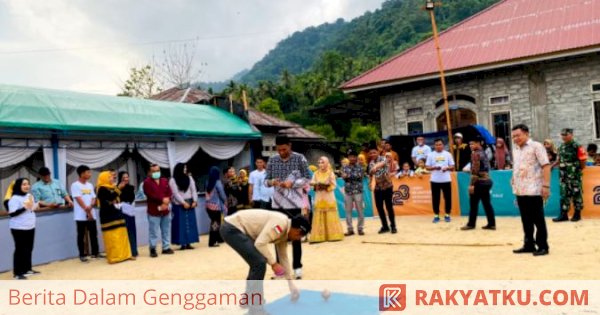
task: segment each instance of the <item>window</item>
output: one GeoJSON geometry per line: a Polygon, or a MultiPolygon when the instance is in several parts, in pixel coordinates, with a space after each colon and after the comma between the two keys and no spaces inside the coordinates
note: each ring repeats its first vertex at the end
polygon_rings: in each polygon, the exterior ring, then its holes
{"type": "Polygon", "coordinates": [[[600,93],[600,83],[592,83],[591,88],[592,88],[592,92],[595,93],[600,93]]]}
{"type": "Polygon", "coordinates": [[[595,137],[596,139],[600,139],[600,101],[597,101],[593,103],[594,115],[595,137]]]}
{"type": "Polygon", "coordinates": [[[511,140],[511,117],[510,112],[498,112],[496,113],[492,113],[492,117],[493,131],[495,137],[503,139],[510,148],[511,140]]]}
{"type": "Polygon", "coordinates": [[[423,114],[423,110],[422,107],[417,107],[415,108],[411,108],[407,109],[407,116],[414,116],[421,115],[423,114]]]}
{"type": "Polygon", "coordinates": [[[500,96],[490,97],[490,105],[498,105],[509,104],[510,100],[509,96],[507,95],[504,95],[500,96]]]}
{"type": "Polygon", "coordinates": [[[415,134],[419,134],[423,133],[423,122],[421,121],[416,121],[412,122],[408,122],[407,124],[408,134],[410,135],[415,134]]]}

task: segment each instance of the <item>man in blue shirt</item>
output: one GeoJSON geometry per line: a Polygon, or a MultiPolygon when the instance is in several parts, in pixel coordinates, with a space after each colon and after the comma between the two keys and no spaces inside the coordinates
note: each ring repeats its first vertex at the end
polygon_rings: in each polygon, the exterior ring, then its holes
{"type": "Polygon", "coordinates": [[[41,207],[53,208],[66,207],[73,208],[73,204],[72,200],[66,191],[59,182],[54,180],[51,175],[50,170],[46,167],[42,167],[39,171],[40,181],[36,182],[32,187],[32,193],[37,201],[39,201],[41,207]]]}

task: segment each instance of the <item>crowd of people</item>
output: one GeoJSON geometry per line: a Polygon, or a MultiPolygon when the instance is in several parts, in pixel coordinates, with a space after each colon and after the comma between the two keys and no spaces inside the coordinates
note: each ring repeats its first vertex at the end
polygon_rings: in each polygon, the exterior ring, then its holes
{"type": "MultiPolygon", "coordinates": [[[[227,241],[250,265],[249,280],[264,277],[264,270],[256,266],[269,262],[275,274],[297,279],[302,278],[302,236],[310,243],[342,240],[355,234],[364,235],[365,193],[372,194],[381,224],[379,233],[398,233],[392,199],[394,193],[393,179],[428,176],[431,184],[433,223],[451,222],[452,198],[451,171],[465,171],[470,173],[470,213],[468,222],[461,230],[473,230],[476,226],[479,203],[483,204],[487,219],[486,230],[496,230],[495,217],[489,194],[493,184],[489,171],[513,169],[512,186],[521,212],[524,234],[524,245],[514,253],[549,254],[543,205],[549,194],[551,167],[559,167],[561,182],[561,212],[554,222],[581,220],[582,203],[582,169],[600,159],[595,145],[588,146],[587,153],[573,138],[573,129],[562,130],[563,143],[557,149],[549,139],[542,144],[530,139],[528,126],[518,124],[512,131],[513,148],[512,154],[504,140],[498,138],[492,151],[481,137],[470,138],[467,144],[460,133],[454,135],[453,155],[447,149],[443,139],[435,139],[432,150],[423,137],[417,138],[409,160],[399,165],[400,157],[389,142],[364,143],[361,151],[348,150],[339,170],[335,171],[327,157],[320,157],[317,166],[309,166],[305,157],[293,151],[289,139],[283,135],[276,138],[277,154],[268,160],[262,157],[255,158],[255,169],[250,174],[245,170],[210,168],[206,185],[205,207],[210,220],[208,246],[214,248],[227,241]],[[344,233],[334,192],[338,176],[343,180],[346,228],[344,233]],[[263,248],[249,249],[246,237],[254,239],[264,237],[264,242],[278,244],[275,258],[268,256],[263,248]],[[292,269],[288,271],[281,243],[295,227],[299,233],[289,237],[293,250],[292,269]],[[573,218],[567,216],[572,203],[575,209],[573,218]],[[358,213],[357,226],[353,221],[353,211],[358,213]],[[440,207],[442,195],[444,199],[443,219],[440,207]]],[[[138,255],[135,219],[136,188],[129,183],[129,173],[107,170],[100,173],[95,185],[90,182],[92,171],[83,164],[77,168],[78,180],[71,185],[69,193],[52,177],[49,168],[39,169],[40,180],[32,185],[27,178],[17,179],[7,193],[5,204],[10,216],[10,228],[15,242],[14,263],[14,279],[24,279],[39,272],[32,269],[31,263],[35,226],[35,211],[72,206],[77,236],[77,246],[81,262],[87,262],[91,258],[105,258],[110,264],[135,259],[138,255]],[[97,229],[98,220],[105,247],[105,254],[99,252],[97,229]]],[[[175,254],[171,244],[179,245],[181,251],[194,249],[192,244],[200,242],[195,210],[198,204],[198,189],[185,164],[180,163],[175,166],[169,179],[162,176],[160,166],[152,164],[140,188],[146,198],[150,257],[158,257],[158,240],[162,255],[175,254]]]]}

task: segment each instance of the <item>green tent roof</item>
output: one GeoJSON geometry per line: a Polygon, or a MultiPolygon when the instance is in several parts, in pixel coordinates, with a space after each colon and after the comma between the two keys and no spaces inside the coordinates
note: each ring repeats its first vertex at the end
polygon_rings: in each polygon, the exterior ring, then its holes
{"type": "Polygon", "coordinates": [[[255,131],[246,121],[230,113],[213,106],[146,100],[126,97],[120,97],[24,87],[0,85],[0,128],[21,128],[41,130],[55,130],[67,133],[74,132],[146,134],[181,137],[245,139],[260,138],[260,133],[255,131]]]}

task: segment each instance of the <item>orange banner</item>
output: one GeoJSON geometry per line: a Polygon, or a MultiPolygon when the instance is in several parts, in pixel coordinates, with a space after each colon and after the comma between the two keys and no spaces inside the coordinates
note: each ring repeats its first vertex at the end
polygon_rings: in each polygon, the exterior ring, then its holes
{"type": "Polygon", "coordinates": [[[585,217],[589,218],[591,217],[596,218],[600,218],[600,167],[587,167],[583,173],[583,194],[584,206],[582,214],[585,217]]]}
{"type": "MultiPolygon", "coordinates": [[[[433,215],[430,175],[424,175],[421,177],[402,178],[393,180],[394,192],[393,197],[394,211],[396,215],[433,215]]],[[[452,173],[452,216],[460,216],[460,211],[459,198],[457,185],[456,173],[452,173]]],[[[443,193],[441,196],[440,211],[443,215],[445,207],[445,202],[443,198],[443,193]]],[[[375,203],[373,203],[374,215],[377,215],[375,203]]]]}

